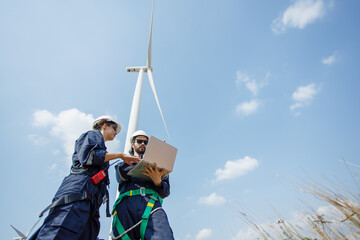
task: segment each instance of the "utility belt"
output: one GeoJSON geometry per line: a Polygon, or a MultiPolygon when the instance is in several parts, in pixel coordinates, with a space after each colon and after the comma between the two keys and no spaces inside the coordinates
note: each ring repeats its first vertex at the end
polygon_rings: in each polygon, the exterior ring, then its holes
{"type": "Polygon", "coordinates": [[[152,213],[158,210],[162,209],[162,207],[157,208],[153,210],[154,205],[157,200],[162,205],[163,200],[156,191],[151,189],[147,189],[142,187],[134,190],[130,190],[124,193],[120,194],[115,203],[112,211],[113,217],[113,227],[115,227],[119,235],[115,237],[112,230],[111,236],[112,234],[112,239],[118,239],[122,238],[124,240],[131,240],[131,238],[126,234],[140,224],[140,234],[141,240],[144,240],[145,233],[149,218],[152,213]],[[141,220],[133,226],[126,230],[124,228],[121,223],[116,210],[116,206],[120,203],[123,198],[128,197],[135,196],[139,195],[144,197],[147,195],[151,195],[143,214],[141,220]]]}

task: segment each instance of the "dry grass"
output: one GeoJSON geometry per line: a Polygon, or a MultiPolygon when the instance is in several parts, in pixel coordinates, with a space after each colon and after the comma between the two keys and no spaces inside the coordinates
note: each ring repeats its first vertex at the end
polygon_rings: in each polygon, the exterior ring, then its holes
{"type": "Polygon", "coordinates": [[[326,210],[330,210],[331,214],[326,213],[322,213],[313,209],[312,207],[307,205],[308,210],[301,215],[301,225],[298,220],[296,222],[279,219],[275,224],[258,224],[246,214],[239,211],[241,217],[250,227],[255,236],[250,239],[261,239],[268,240],[272,239],[276,240],[280,239],[289,240],[353,240],[360,239],[360,193],[356,193],[356,195],[343,187],[337,186],[331,182],[331,187],[326,187],[318,183],[307,183],[301,185],[303,189],[312,196],[321,201],[327,203],[326,210]]]}

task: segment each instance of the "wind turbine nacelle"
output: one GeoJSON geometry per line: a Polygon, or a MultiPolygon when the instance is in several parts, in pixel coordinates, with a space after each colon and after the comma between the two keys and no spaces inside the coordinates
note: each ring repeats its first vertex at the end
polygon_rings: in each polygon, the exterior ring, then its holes
{"type": "MultiPolygon", "coordinates": [[[[142,69],[145,71],[143,72],[147,72],[149,68],[147,66],[143,66],[141,67],[126,67],[126,71],[129,72],[138,72],[142,69]]],[[[152,70],[151,67],[150,70],[152,70]]]]}

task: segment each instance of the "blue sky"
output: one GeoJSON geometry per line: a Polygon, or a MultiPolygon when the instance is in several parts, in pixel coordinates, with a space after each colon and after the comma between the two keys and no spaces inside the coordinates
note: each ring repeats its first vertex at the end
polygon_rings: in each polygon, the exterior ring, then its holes
{"type": "MultiPolygon", "coordinates": [[[[159,99],[171,137],[168,138],[148,82],[145,77],[139,127],[177,147],[178,154],[171,178],[171,195],[163,203],[177,240],[229,239],[233,240],[252,239],[250,230],[237,211],[241,211],[256,218],[260,224],[273,223],[278,217],[274,209],[285,219],[296,221],[297,213],[305,208],[296,198],[309,198],[291,184],[293,178],[302,181],[312,179],[321,181],[324,177],[341,182],[355,191],[350,172],[340,159],[350,162],[349,168],[356,180],[359,176],[360,116],[359,78],[360,36],[360,2],[355,0],[272,0],[229,0],[225,1],[201,0],[166,1],[156,0],[153,30],[153,74],[159,99]]],[[[2,114],[0,128],[3,134],[1,148],[3,157],[1,212],[1,232],[5,240],[16,236],[9,224],[15,225],[25,233],[37,219],[38,214],[48,205],[62,180],[68,173],[74,142],[80,134],[90,128],[93,120],[99,115],[108,114],[114,116],[124,127],[114,142],[108,145],[110,151],[123,151],[130,110],[137,74],[125,72],[125,67],[146,65],[146,61],[151,5],[151,0],[124,1],[120,0],[91,1],[0,0],[0,98],[2,114]]],[[[102,207],[100,238],[107,238],[110,220],[104,216],[102,207]]],[[[113,204],[116,190],[116,179],[111,171],[111,191],[113,204]]],[[[324,212],[327,204],[313,201],[315,208],[324,212]]]]}

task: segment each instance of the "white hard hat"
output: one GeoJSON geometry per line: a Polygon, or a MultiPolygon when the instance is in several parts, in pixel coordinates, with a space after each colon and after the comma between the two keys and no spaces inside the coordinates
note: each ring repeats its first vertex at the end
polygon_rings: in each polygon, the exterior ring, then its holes
{"type": "Polygon", "coordinates": [[[107,122],[112,122],[116,124],[117,125],[116,132],[117,133],[119,133],[121,130],[121,125],[114,120],[111,116],[105,115],[103,115],[99,117],[94,121],[93,126],[100,121],[105,120],[107,122]]]}
{"type": "Polygon", "coordinates": [[[139,131],[135,131],[130,138],[130,142],[133,142],[134,137],[141,136],[145,136],[148,140],[149,138],[149,137],[146,133],[146,132],[142,130],[137,130],[139,131]]]}

